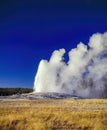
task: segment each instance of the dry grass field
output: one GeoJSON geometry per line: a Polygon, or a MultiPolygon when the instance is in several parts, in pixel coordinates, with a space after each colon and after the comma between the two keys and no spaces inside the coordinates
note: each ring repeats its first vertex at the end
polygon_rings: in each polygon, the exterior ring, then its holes
{"type": "Polygon", "coordinates": [[[107,130],[107,100],[105,99],[76,99],[78,100],[71,99],[67,99],[65,100],[0,100],[0,130],[107,130]]]}

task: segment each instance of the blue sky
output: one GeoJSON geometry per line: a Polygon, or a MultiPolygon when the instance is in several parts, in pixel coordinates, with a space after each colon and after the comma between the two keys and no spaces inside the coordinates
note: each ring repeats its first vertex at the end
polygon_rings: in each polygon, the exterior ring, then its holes
{"type": "Polygon", "coordinates": [[[107,31],[107,0],[1,0],[0,3],[0,87],[33,87],[34,78],[36,73],[39,62],[42,59],[49,59],[50,56],[53,50],[61,48],[65,48],[68,52],[72,48],[76,47],[79,42],[81,41],[88,44],[89,37],[94,33],[98,32],[102,33],[107,31]]]}

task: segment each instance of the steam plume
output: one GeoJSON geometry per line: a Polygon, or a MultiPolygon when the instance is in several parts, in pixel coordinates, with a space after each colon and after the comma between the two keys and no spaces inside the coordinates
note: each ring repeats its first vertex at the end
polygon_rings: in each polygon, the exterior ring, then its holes
{"type": "Polygon", "coordinates": [[[87,97],[101,97],[103,92],[105,88],[105,81],[107,78],[107,33],[102,34],[98,33],[92,35],[92,36],[89,40],[88,46],[81,42],[77,45],[77,48],[71,49],[68,54],[70,60],[66,63],[64,60],[65,49],[60,49],[53,52],[51,57],[49,61],[45,60],[41,60],[38,69],[35,79],[34,84],[34,91],[37,92],[55,92],[73,94],[80,96],[87,97]]]}

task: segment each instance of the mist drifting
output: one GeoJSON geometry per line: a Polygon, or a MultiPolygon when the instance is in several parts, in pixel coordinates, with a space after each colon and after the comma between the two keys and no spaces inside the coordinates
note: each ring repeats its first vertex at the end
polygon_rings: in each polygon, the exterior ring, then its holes
{"type": "Polygon", "coordinates": [[[97,97],[101,97],[104,91],[106,86],[105,83],[107,79],[107,33],[102,34],[98,33],[94,34],[90,37],[88,45],[83,44],[85,43],[80,42],[77,46],[77,48],[71,49],[68,54],[70,60],[66,63],[64,60],[64,54],[66,53],[65,49],[63,49],[55,50],[52,54],[49,61],[45,60],[41,60],[38,69],[37,73],[35,77],[34,86],[34,91],[37,92],[54,92],[71,94],[84,97],[90,97],[92,98],[97,97]]]}

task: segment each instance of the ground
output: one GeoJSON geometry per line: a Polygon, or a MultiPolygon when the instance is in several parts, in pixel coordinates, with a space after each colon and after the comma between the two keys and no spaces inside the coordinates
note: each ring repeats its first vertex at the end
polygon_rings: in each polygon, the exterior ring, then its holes
{"type": "Polygon", "coordinates": [[[11,100],[8,99],[4,100],[0,100],[0,130],[107,130],[107,99],[77,99],[49,100],[11,100]]]}

